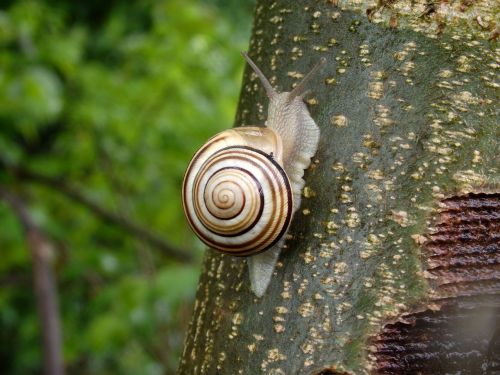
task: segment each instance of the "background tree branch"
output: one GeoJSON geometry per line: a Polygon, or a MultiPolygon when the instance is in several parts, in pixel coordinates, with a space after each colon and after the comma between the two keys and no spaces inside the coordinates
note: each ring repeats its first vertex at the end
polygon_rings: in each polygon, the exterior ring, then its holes
{"type": "Polygon", "coordinates": [[[57,287],[52,265],[53,255],[53,248],[51,243],[40,228],[33,219],[24,201],[17,195],[0,186],[0,198],[10,205],[14,213],[18,218],[24,230],[27,244],[30,250],[33,263],[34,286],[42,336],[43,366],[45,375],[64,375],[64,370],[62,354],[61,325],[59,312],[57,287]]]}
{"type": "Polygon", "coordinates": [[[194,257],[192,252],[175,246],[165,239],[152,232],[134,221],[103,208],[101,204],[95,201],[61,179],[41,174],[21,166],[8,163],[0,159],[0,167],[4,167],[16,178],[22,181],[30,182],[41,185],[68,198],[73,202],[77,203],[89,210],[104,222],[108,224],[113,225],[146,242],[161,251],[167,256],[181,262],[194,262],[194,257]]]}

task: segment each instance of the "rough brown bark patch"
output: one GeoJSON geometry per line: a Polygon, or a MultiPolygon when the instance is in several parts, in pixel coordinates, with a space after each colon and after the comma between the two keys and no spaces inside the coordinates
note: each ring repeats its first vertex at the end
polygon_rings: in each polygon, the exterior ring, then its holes
{"type": "Polygon", "coordinates": [[[432,287],[433,295],[426,309],[402,316],[397,322],[385,325],[375,340],[373,348],[376,360],[375,373],[384,374],[443,374],[450,373],[473,374],[500,374],[500,194],[485,194],[481,193],[449,198],[441,202],[442,209],[438,217],[435,227],[424,246],[427,268],[426,274],[432,287]]]}

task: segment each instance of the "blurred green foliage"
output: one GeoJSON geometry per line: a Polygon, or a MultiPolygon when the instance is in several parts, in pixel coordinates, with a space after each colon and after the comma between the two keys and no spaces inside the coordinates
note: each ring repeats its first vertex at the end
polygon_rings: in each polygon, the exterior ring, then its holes
{"type": "MultiPolygon", "coordinates": [[[[69,374],[171,374],[176,368],[194,296],[203,246],[194,239],[185,222],[180,202],[180,186],[184,170],[192,154],[209,136],[232,125],[243,65],[238,51],[246,48],[250,31],[253,0],[163,0],[107,1],[22,0],[2,2],[0,10],[0,162],[0,184],[26,199],[32,215],[56,245],[56,272],[63,325],[65,365],[69,374]],[[195,255],[195,264],[179,264],[129,233],[98,218],[94,213],[61,194],[57,188],[34,183],[13,175],[5,165],[18,166],[61,179],[98,203],[104,209],[140,224],[195,255]]],[[[7,205],[0,201],[0,372],[11,374],[39,374],[41,367],[40,329],[33,290],[31,261],[22,230],[16,217],[7,205]]]]}

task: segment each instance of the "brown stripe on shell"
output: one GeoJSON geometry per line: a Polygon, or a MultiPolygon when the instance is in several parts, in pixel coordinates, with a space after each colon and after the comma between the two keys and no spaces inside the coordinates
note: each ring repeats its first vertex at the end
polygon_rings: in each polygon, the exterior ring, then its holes
{"type": "MultiPolygon", "coordinates": [[[[238,245],[218,244],[214,243],[211,239],[204,237],[202,233],[196,231],[202,241],[206,243],[209,247],[214,247],[222,251],[241,256],[263,251],[273,245],[287,230],[290,222],[293,207],[292,200],[292,194],[289,182],[284,171],[273,158],[259,150],[244,146],[240,147],[234,146],[229,146],[220,151],[231,149],[240,151],[248,156],[255,157],[255,153],[260,155],[264,165],[278,167],[278,172],[272,168],[268,169],[263,169],[261,165],[251,162],[254,166],[262,170],[264,175],[267,179],[270,186],[275,186],[279,189],[280,197],[283,197],[283,203],[278,205],[279,212],[277,216],[272,214],[271,218],[282,218],[285,216],[283,223],[279,225],[271,225],[264,228],[264,235],[261,236],[262,239],[256,244],[254,239],[238,245]],[[273,238],[279,230],[277,237],[273,238]],[[286,217],[284,212],[287,208],[286,217]]],[[[276,204],[276,193],[273,189],[271,198],[274,205],[276,204]]],[[[189,215],[187,215],[190,224],[195,229],[196,227],[189,215]]],[[[188,186],[184,186],[184,199],[187,197],[186,190],[188,186]]],[[[276,208],[272,207],[271,213],[276,212],[276,208]]],[[[191,167],[195,161],[202,158],[197,157],[190,166],[191,167]]],[[[246,158],[244,162],[250,162],[246,158]]],[[[188,174],[192,168],[188,168],[188,174]]]]}
{"type": "MultiPolygon", "coordinates": [[[[254,215],[249,215],[249,219],[242,222],[235,228],[239,231],[230,228],[226,231],[222,228],[217,231],[217,226],[210,223],[210,218],[205,218],[205,217],[200,210],[197,204],[194,204],[195,213],[197,217],[207,230],[217,235],[222,235],[222,232],[228,232],[236,235],[244,233],[246,224],[251,221],[254,215]]],[[[214,156],[206,162],[212,162],[210,166],[206,167],[206,163],[204,164],[199,173],[201,174],[211,166],[226,160],[234,160],[236,159],[247,162],[262,170],[259,165],[255,163],[250,159],[243,159],[238,154],[230,153],[227,155],[223,155],[216,157],[214,156]]],[[[192,191],[193,198],[193,202],[198,202],[197,198],[200,187],[199,188],[199,183],[201,183],[201,178],[195,178],[195,185],[192,191]]],[[[258,182],[250,172],[238,167],[232,168],[239,170],[245,173],[256,182],[257,187],[262,185],[258,182]]],[[[259,218],[258,213],[262,212],[261,207],[252,222],[255,223],[259,218]]],[[[229,169],[229,167],[218,169],[214,174],[225,168],[229,169]]],[[[255,212],[254,208],[251,212],[255,212]]],[[[263,205],[263,198],[262,201],[261,205],[263,205]]],[[[262,197],[264,195],[258,194],[262,197]]]]}
{"type": "MultiPolygon", "coordinates": [[[[231,215],[233,216],[219,216],[215,213],[209,210],[210,213],[216,218],[220,220],[230,220],[238,216],[243,210],[246,204],[246,195],[242,194],[242,201],[241,206],[238,211],[233,214],[231,215]]],[[[210,200],[215,201],[213,202],[217,201],[217,198],[215,188],[213,189],[210,195],[210,200]]],[[[232,180],[231,184],[237,185],[238,190],[243,190],[243,186],[242,186],[238,183],[232,180]]],[[[204,202],[206,206],[207,204],[207,200],[206,195],[207,197],[206,187],[203,195],[204,197],[204,202]]],[[[209,180],[213,179],[211,177],[209,180]]]]}
{"type": "MultiPolygon", "coordinates": [[[[220,226],[210,225],[212,226],[208,226],[204,223],[210,219],[205,220],[201,220],[200,215],[196,215],[200,221],[208,231],[217,235],[224,237],[233,237],[244,234],[250,230],[258,221],[263,210],[264,202],[264,197],[262,191],[261,186],[257,179],[249,172],[241,168],[236,167],[230,168],[231,167],[226,167],[216,171],[219,172],[226,169],[233,169],[238,170],[245,173],[253,179],[259,189],[260,203],[259,208],[254,216],[255,208],[250,211],[251,214],[246,216],[244,221],[239,223],[237,229],[242,228],[239,232],[228,231],[230,234],[225,235],[223,230],[217,231],[220,226]],[[246,224],[251,221],[251,218],[254,218],[250,225],[246,224]]],[[[242,206],[242,209],[240,209],[239,213],[243,212],[244,206],[242,206]]],[[[216,218],[216,217],[213,213],[209,211],[212,216],[216,218]]],[[[227,219],[221,219],[224,220],[229,220],[227,219]]]]}
{"type": "MultiPolygon", "coordinates": [[[[280,188],[280,193],[279,195],[281,199],[279,203],[277,200],[277,195],[275,190],[271,190],[272,197],[270,201],[273,202],[273,208],[278,206],[280,210],[280,214],[277,217],[279,218],[283,216],[284,205],[286,201],[283,197],[282,190],[283,192],[283,185],[281,184],[275,169],[271,168],[267,170],[269,170],[274,178],[275,179],[271,180],[277,182],[278,188],[280,188]]],[[[272,225],[264,228],[264,230],[268,229],[262,236],[265,240],[260,242],[264,244],[269,242],[268,238],[269,239],[273,239],[275,234],[280,226],[277,225],[272,225]],[[271,228],[270,231],[268,228],[271,228]]],[[[272,158],[271,158],[266,154],[259,152],[263,157],[269,161],[273,162],[272,158]]],[[[262,250],[270,247],[270,245],[266,245],[262,250]]],[[[252,241],[248,241],[249,244],[252,241]]],[[[286,178],[286,174],[284,177],[286,178]]]]}
{"type": "MultiPolygon", "coordinates": [[[[249,147],[240,147],[256,152],[264,157],[274,165],[278,167],[275,169],[270,169],[277,184],[282,190],[285,189],[286,193],[286,199],[283,199],[283,204],[278,204],[280,211],[280,215],[277,217],[283,217],[283,212],[285,208],[285,203],[288,210],[280,232],[277,236],[274,236],[279,227],[280,226],[273,226],[271,232],[267,231],[266,241],[261,241],[262,244],[267,244],[264,246],[245,249],[238,251],[233,251],[240,247],[245,247],[253,241],[248,241],[245,243],[238,245],[225,245],[226,249],[235,249],[231,251],[227,251],[234,255],[242,256],[259,253],[273,246],[285,233],[290,223],[293,210],[292,195],[291,188],[285,172],[273,158],[259,150],[253,149],[249,147]],[[285,184],[281,184],[276,171],[280,173],[282,180],[285,184]],[[270,243],[268,239],[273,239],[270,243]]],[[[277,202],[275,196],[273,196],[273,202],[277,202]]],[[[274,190],[272,193],[275,194],[274,190]]]]}
{"type": "Polygon", "coordinates": [[[190,227],[194,229],[195,226],[187,209],[188,205],[186,200],[189,196],[186,190],[188,189],[187,183],[193,167],[200,158],[202,156],[203,156],[207,149],[215,145],[216,143],[221,142],[229,138],[228,132],[222,132],[215,135],[208,140],[193,156],[187,168],[183,178],[183,185],[182,194],[183,208],[185,215],[188,220],[190,227]]]}
{"type": "MultiPolygon", "coordinates": [[[[262,235],[260,241],[256,243],[256,237],[246,242],[233,245],[216,243],[199,233],[204,238],[201,238],[206,244],[212,247],[216,247],[220,250],[226,251],[232,254],[243,252],[253,252],[260,248],[264,249],[268,247],[266,245],[270,239],[269,230],[265,231],[269,226],[264,228],[265,232],[262,235]]],[[[274,186],[275,181],[278,188],[282,187],[272,168],[267,168],[265,169],[261,168],[261,164],[252,161],[252,160],[240,158],[240,160],[243,160],[252,164],[257,168],[263,171],[263,175],[267,179],[269,186],[274,186]],[[268,171],[270,171],[273,178],[275,179],[271,179],[268,171]]],[[[246,148],[238,147],[230,147],[223,150],[230,149],[232,150],[237,149],[240,154],[245,154],[253,158],[255,157],[255,152],[260,150],[250,149],[253,152],[244,152],[246,148]]],[[[270,161],[271,159],[265,154],[258,152],[257,153],[265,157],[259,160],[262,161],[270,161]]],[[[272,198],[270,201],[276,204],[276,196],[274,190],[271,190],[272,198]]],[[[218,160],[226,160],[228,157],[221,158],[218,160]]],[[[249,228],[245,233],[251,230],[253,228],[249,228]]],[[[224,237],[221,233],[217,235],[224,237]]],[[[229,155],[233,158],[235,156],[229,155]]],[[[276,225],[270,227],[276,227],[276,225]]]]}

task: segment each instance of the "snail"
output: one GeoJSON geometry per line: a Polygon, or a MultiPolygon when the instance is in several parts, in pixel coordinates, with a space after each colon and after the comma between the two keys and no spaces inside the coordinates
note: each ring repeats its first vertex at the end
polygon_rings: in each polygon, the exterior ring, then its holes
{"type": "Polygon", "coordinates": [[[300,206],[301,191],[305,183],[303,179],[304,171],[310,164],[311,158],[316,152],[319,139],[319,129],[310,115],[303,98],[306,84],[326,61],[323,57],[292,91],[279,93],[273,89],[269,81],[245,52],[241,53],[260,80],[270,101],[266,127],[247,126],[230,129],[213,136],[196,152],[185,173],[182,191],[182,198],[185,214],[192,229],[208,247],[235,256],[247,256],[252,291],[261,298],[268,286],[293,215],[300,206]]]}

